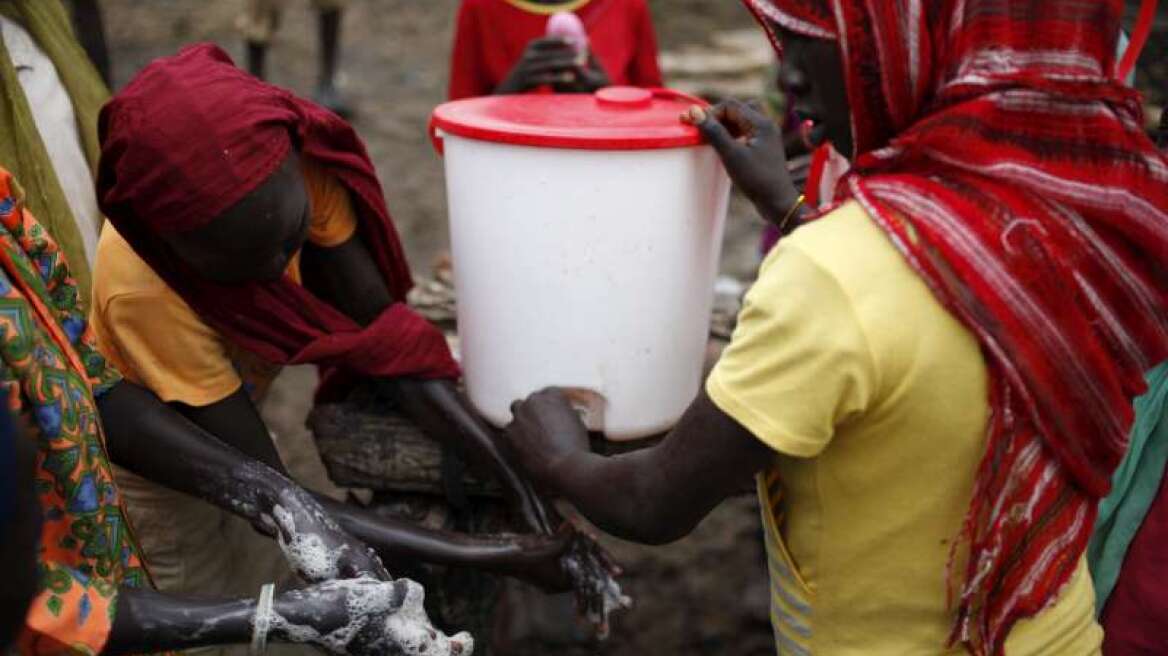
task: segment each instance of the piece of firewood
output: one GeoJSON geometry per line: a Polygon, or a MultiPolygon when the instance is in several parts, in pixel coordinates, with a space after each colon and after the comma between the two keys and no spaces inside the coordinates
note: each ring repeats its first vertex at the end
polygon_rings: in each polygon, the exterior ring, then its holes
{"type": "MultiPolygon", "coordinates": [[[[365,404],[345,403],[316,405],[309,417],[308,424],[315,436],[318,448],[331,479],[339,485],[385,491],[414,492],[444,494],[442,475],[443,450],[439,444],[428,436],[413,422],[398,412],[370,410],[365,404]]],[[[472,495],[498,496],[501,490],[496,483],[468,475],[464,479],[465,491],[472,495]]]]}

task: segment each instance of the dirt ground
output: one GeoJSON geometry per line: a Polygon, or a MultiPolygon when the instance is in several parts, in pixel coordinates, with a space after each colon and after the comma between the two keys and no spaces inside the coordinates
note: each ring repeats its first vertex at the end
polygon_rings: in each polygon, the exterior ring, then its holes
{"type": "MultiPolygon", "coordinates": [[[[635,654],[658,653],[763,655],[774,653],[767,615],[768,595],[756,504],[751,496],[733,500],[714,512],[692,536],[666,548],[648,549],[612,540],[607,542],[627,571],[621,582],[636,601],[636,608],[615,618],[612,638],[602,646],[569,646],[556,619],[564,600],[549,600],[535,593],[515,598],[527,609],[510,609],[508,616],[522,615],[512,632],[518,640],[508,654],[635,654]]],[[[354,0],[345,17],[342,61],[343,85],[359,112],[354,124],[366,143],[380,175],[390,207],[415,271],[426,272],[431,261],[448,248],[442,163],[432,150],[425,130],[430,110],[444,100],[452,22],[457,0],[354,0]]],[[[183,44],[208,40],[219,43],[242,63],[243,50],[233,22],[244,1],[169,0],[163,1],[107,0],[103,2],[116,86],[122,85],[151,59],[173,53],[183,44]]],[[[291,368],[276,383],[264,407],[264,416],[277,435],[285,460],[301,480],[322,491],[331,488],[303,426],[316,376],[311,368],[291,368]]],[[[707,45],[713,32],[751,27],[751,18],[738,3],[703,0],[660,0],[652,3],[663,51],[707,45]]],[[[269,58],[270,81],[310,95],[316,75],[316,25],[308,0],[290,0],[269,58]]],[[[740,278],[751,276],[755,265],[759,224],[742,201],[736,199],[727,233],[723,271],[740,278]]],[[[248,580],[239,582],[241,589],[251,590],[277,573],[253,564],[264,560],[257,556],[249,565],[248,580]]],[[[257,552],[268,545],[248,537],[257,552]]]]}

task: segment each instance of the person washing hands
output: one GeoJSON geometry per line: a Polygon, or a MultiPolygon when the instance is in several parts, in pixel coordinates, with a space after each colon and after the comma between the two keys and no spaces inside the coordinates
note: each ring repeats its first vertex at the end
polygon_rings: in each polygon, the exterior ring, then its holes
{"type": "Polygon", "coordinates": [[[744,0],[781,52],[783,81],[814,145],[829,142],[853,161],[828,210],[814,216],[788,177],[780,129],[752,107],[733,101],[686,115],[718,152],[732,178],[760,212],[784,231],[747,296],[732,341],[679,423],[655,446],[610,458],[590,453],[586,430],[564,394],[552,388],[515,403],[506,442],[541,491],[568,501],[599,527],[622,538],[658,545],[681,538],[749,477],[757,477],[772,589],[772,621],[780,652],[799,654],[1009,654],[1013,656],[1098,654],[1102,638],[1083,556],[1098,504],[1125,449],[1132,399],[1144,389],[1143,372],[1167,354],[1168,190],[1158,176],[1165,160],[1143,133],[1138,96],[1111,77],[1124,2],[1108,0],[1078,12],[1071,1],[977,0],[924,6],[911,31],[896,3],[744,0]],[[1047,29],[1050,15],[1060,15],[1060,30],[1047,29]]]}
{"type": "Polygon", "coordinates": [[[464,0],[460,6],[452,54],[448,95],[451,100],[497,94],[518,94],[549,88],[557,92],[591,92],[610,84],[655,87],[663,84],[657,61],[657,44],[651,16],[645,0],[464,0]]]}
{"type": "Polygon", "coordinates": [[[0,399],[0,549],[12,570],[0,597],[0,648],[23,654],[132,654],[267,640],[311,643],[336,654],[359,656],[424,646],[432,654],[469,654],[473,644],[466,634],[448,638],[435,631],[421,609],[421,591],[415,582],[392,579],[370,548],[341,530],[309,494],[275,471],[219,442],[145,390],[123,379],[96,351],[92,334],[77,300],[77,284],[58,245],[27,208],[25,191],[0,167],[0,300],[6,318],[0,341],[0,399]],[[228,509],[279,535],[286,554],[308,587],[275,595],[266,585],[258,600],[218,596],[196,598],[155,592],[111,470],[114,461],[140,472],[148,465],[168,486],[228,509]]]}

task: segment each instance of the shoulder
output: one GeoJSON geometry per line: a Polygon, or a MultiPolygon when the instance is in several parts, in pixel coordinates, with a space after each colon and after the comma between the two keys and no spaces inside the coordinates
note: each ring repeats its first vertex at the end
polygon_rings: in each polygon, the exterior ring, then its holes
{"type": "Polygon", "coordinates": [[[112,224],[107,221],[102,229],[97,249],[93,271],[93,286],[94,306],[95,310],[103,310],[115,299],[129,296],[161,300],[179,300],[177,295],[133,249],[117,231],[112,224]]]}
{"type": "Polygon", "coordinates": [[[916,276],[882,230],[858,203],[849,201],[822,217],[798,229],[784,240],[784,245],[801,252],[825,272],[833,277],[845,291],[854,294],[863,294],[887,289],[888,285],[914,281],[916,276]]]}
{"type": "Polygon", "coordinates": [[[782,248],[799,251],[842,295],[854,318],[870,345],[879,369],[894,377],[908,366],[933,356],[974,361],[980,359],[975,337],[940,302],[924,280],[912,267],[886,234],[859,204],[852,201],[796,231],[779,243],[782,248]]]}
{"type": "MultiPolygon", "coordinates": [[[[871,319],[873,314],[892,313],[910,310],[919,311],[923,305],[940,311],[940,305],[923,280],[911,267],[886,234],[857,202],[849,201],[826,215],[798,229],[782,242],[783,248],[798,251],[834,282],[857,310],[860,320],[871,319]]],[[[764,262],[762,276],[768,266],[764,262]]]]}

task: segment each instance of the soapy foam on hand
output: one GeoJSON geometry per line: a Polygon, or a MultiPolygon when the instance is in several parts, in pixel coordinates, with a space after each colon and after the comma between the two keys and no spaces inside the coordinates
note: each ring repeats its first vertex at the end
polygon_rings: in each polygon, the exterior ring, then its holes
{"type": "Polygon", "coordinates": [[[577,542],[570,549],[568,554],[562,561],[569,576],[574,581],[574,587],[588,598],[585,609],[585,618],[596,627],[598,639],[606,639],[609,632],[609,616],[613,611],[631,608],[633,599],[623,593],[619,584],[600,561],[596,554],[585,546],[584,542],[577,542]]]}
{"type": "Polygon", "coordinates": [[[301,577],[308,581],[322,581],[336,578],[340,575],[338,563],[348,546],[342,545],[333,549],[328,548],[320,536],[314,533],[302,533],[297,531],[292,514],[280,505],[275,505],[272,510],[273,521],[281,530],[277,531],[277,540],[288,562],[301,577]]]}
{"type": "Polygon", "coordinates": [[[385,635],[392,645],[396,645],[405,656],[419,656],[423,654],[462,654],[469,655],[473,649],[473,640],[469,634],[464,631],[449,638],[433,628],[424,610],[424,588],[413,580],[403,579],[407,586],[406,598],[399,610],[385,618],[385,635]]]}
{"type": "MultiPolygon", "coordinates": [[[[471,656],[474,644],[473,638],[465,631],[449,637],[433,627],[424,610],[424,591],[421,585],[411,580],[401,579],[395,582],[384,582],[369,578],[330,581],[320,586],[322,590],[345,589],[347,621],[343,626],[323,635],[313,627],[292,623],[275,611],[272,612],[272,629],[280,632],[293,642],[315,644],[337,654],[351,653],[350,646],[355,637],[361,634],[363,643],[358,646],[359,653],[380,654],[400,654],[404,656],[471,656]],[[370,633],[370,622],[381,623],[379,630],[370,633]],[[406,591],[403,598],[399,591],[405,585],[406,591]]],[[[301,591],[306,594],[320,594],[312,591],[301,591]]]]}

